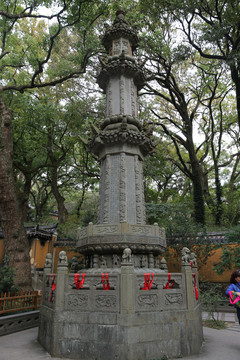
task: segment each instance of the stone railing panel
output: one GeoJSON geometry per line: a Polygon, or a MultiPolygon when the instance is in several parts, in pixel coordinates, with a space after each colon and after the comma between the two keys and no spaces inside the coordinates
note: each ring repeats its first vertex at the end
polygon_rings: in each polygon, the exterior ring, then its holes
{"type": "MultiPolygon", "coordinates": [[[[136,311],[156,311],[180,309],[187,309],[185,286],[184,287],[185,281],[183,274],[171,274],[170,278],[168,274],[156,275],[153,278],[152,286],[150,290],[144,290],[144,275],[137,275],[136,282],[136,311]]],[[[150,274],[150,279],[152,279],[152,274],[150,274]]]]}
{"type": "Polygon", "coordinates": [[[20,314],[11,315],[0,317],[0,336],[1,336],[27,329],[39,326],[39,311],[37,310],[38,311],[33,311],[27,312],[20,314]]]}
{"type": "MultiPolygon", "coordinates": [[[[72,310],[80,312],[89,311],[99,311],[114,312],[118,312],[120,308],[119,293],[119,274],[109,274],[109,280],[110,290],[103,290],[103,286],[102,282],[101,273],[94,275],[86,275],[84,279],[83,287],[77,290],[75,286],[74,274],[67,275],[66,282],[64,299],[64,310],[70,311],[72,310]]],[[[80,274],[80,281],[82,278],[82,274],[80,274]]]]}

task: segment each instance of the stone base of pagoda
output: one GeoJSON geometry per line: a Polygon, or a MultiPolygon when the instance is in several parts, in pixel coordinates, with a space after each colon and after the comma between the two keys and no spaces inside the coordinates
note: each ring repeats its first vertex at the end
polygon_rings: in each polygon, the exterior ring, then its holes
{"type": "Polygon", "coordinates": [[[52,297],[51,285],[53,274],[49,275],[44,279],[43,298],[40,313],[40,323],[38,339],[41,344],[52,356],[72,359],[93,360],[148,360],[165,358],[178,358],[198,353],[201,348],[203,338],[201,316],[201,307],[199,301],[195,295],[193,283],[193,270],[190,265],[182,269],[182,273],[171,274],[171,278],[174,282],[174,287],[166,287],[169,276],[166,272],[149,269],[137,269],[130,263],[122,263],[119,269],[107,269],[102,274],[102,269],[91,269],[82,271],[78,276],[81,280],[84,274],[84,283],[82,288],[77,289],[75,285],[76,274],[68,274],[67,269],[63,273],[62,269],[58,270],[55,278],[56,286],[52,297]],[[146,275],[150,271],[148,284],[152,283],[149,289],[145,289],[146,275]],[[104,288],[108,273],[109,289],[104,288]]]}

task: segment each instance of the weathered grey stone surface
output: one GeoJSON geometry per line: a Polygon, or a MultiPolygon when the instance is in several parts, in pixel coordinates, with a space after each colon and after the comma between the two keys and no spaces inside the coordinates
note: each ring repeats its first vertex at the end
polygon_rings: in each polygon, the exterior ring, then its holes
{"type": "Polygon", "coordinates": [[[175,288],[171,289],[164,288],[168,280],[168,274],[160,271],[155,271],[152,290],[141,290],[144,283],[146,269],[135,269],[132,263],[123,263],[120,269],[116,269],[114,274],[109,273],[110,291],[103,290],[102,281],[102,273],[99,268],[93,273],[86,272],[84,284],[86,288],[78,290],[73,288],[74,280],[74,274],[65,274],[63,278],[58,277],[59,297],[64,299],[63,307],[45,300],[41,308],[39,338],[40,343],[54,356],[62,356],[68,358],[90,360],[114,359],[124,360],[122,359],[136,360],[157,358],[161,355],[167,354],[170,358],[198,353],[201,347],[202,340],[201,310],[199,301],[193,296],[194,290],[193,283],[186,280],[188,275],[184,272],[170,275],[175,284],[175,288]],[[187,298],[191,294],[191,301],[187,298]]]}

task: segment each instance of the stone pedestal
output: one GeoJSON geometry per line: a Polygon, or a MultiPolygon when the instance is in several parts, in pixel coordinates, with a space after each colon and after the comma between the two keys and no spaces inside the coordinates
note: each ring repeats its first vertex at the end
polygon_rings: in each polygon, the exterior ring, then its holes
{"type": "MultiPolygon", "coordinates": [[[[82,288],[76,290],[74,274],[69,274],[57,271],[56,280],[56,292],[53,302],[49,301],[51,294],[51,287],[44,287],[44,294],[40,315],[39,341],[52,356],[74,359],[91,360],[143,360],[159,359],[164,355],[175,358],[199,353],[203,338],[201,322],[201,308],[199,302],[195,297],[193,284],[190,280],[191,267],[181,273],[171,274],[171,280],[174,280],[174,287],[165,287],[170,275],[160,270],[143,268],[139,269],[134,268],[133,263],[121,263],[121,268],[86,270],[84,284],[82,288]],[[151,289],[144,290],[146,275],[151,270],[150,277],[153,281],[151,289]],[[104,272],[104,282],[108,273],[110,290],[104,290],[102,281],[104,272]]],[[[82,272],[78,277],[82,278],[82,272]]]]}
{"type": "Polygon", "coordinates": [[[90,223],[87,228],[79,229],[77,246],[80,252],[86,255],[87,265],[90,268],[99,268],[104,267],[112,268],[120,266],[121,258],[123,251],[126,247],[130,247],[133,255],[133,262],[134,266],[140,268],[144,267],[159,268],[159,255],[165,250],[166,244],[165,231],[156,224],[154,225],[150,225],[130,224],[126,222],[115,224],[104,224],[94,225],[90,223]]]}

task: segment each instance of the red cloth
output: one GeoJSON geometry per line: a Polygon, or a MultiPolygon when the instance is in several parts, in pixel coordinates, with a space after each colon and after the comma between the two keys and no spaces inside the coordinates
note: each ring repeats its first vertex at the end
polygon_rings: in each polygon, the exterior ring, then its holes
{"type": "Polygon", "coordinates": [[[164,289],[169,289],[170,287],[170,280],[171,282],[171,288],[173,288],[173,286],[174,282],[172,281],[171,280],[171,273],[168,273],[168,281],[165,286],[164,289]]]}
{"type": "Polygon", "coordinates": [[[151,290],[151,289],[153,282],[154,274],[153,272],[150,277],[150,274],[151,273],[145,273],[145,277],[144,288],[143,286],[142,290],[151,290]],[[152,279],[151,278],[152,275],[152,279]]]}
{"type": "Polygon", "coordinates": [[[53,278],[52,285],[51,294],[49,302],[52,302],[53,295],[53,291],[54,292],[56,288],[55,279],[55,274],[53,274],[53,278]]]}
{"type": "Polygon", "coordinates": [[[192,275],[194,279],[194,285],[196,300],[200,299],[199,298],[199,294],[198,289],[196,285],[196,275],[194,272],[192,275]]]}
{"type": "Polygon", "coordinates": [[[102,275],[102,280],[103,290],[110,290],[109,277],[107,272],[106,274],[106,276],[103,272],[102,275]]]}
{"type": "Polygon", "coordinates": [[[82,274],[82,277],[81,282],[79,278],[80,278],[80,275],[81,274],[77,273],[74,275],[75,281],[76,289],[80,289],[83,288],[84,281],[85,275],[85,273],[82,274]]]}

